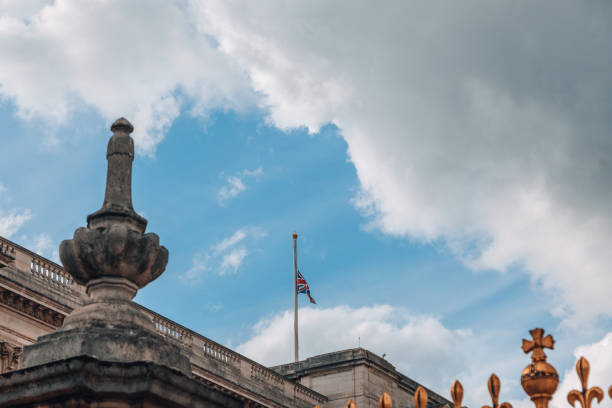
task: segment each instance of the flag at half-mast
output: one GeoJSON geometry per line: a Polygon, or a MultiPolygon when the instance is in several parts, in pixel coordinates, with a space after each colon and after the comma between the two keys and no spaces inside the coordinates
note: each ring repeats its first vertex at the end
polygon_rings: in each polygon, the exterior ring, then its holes
{"type": "Polygon", "coordinates": [[[301,293],[305,293],[308,297],[311,303],[316,304],[316,302],[310,293],[309,287],[306,281],[300,271],[298,269],[297,274],[297,285],[296,290],[298,294],[301,293]]]}

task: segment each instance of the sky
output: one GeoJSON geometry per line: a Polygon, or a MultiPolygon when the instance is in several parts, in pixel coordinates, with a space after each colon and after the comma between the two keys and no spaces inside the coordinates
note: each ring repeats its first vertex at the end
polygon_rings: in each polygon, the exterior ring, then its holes
{"type": "Polygon", "coordinates": [[[140,291],[135,301],[268,366],[292,361],[293,255],[291,233],[298,232],[298,264],[318,305],[300,296],[300,357],[360,346],[382,355],[405,374],[446,396],[454,379],[463,381],[469,406],[490,404],[485,382],[493,371],[502,381],[501,398],[519,407],[530,406],[520,386],[520,373],[529,360],[519,347],[533,327],[543,327],[556,338],[555,350],[547,352],[562,381],[553,406],[565,406],[565,393],[579,384],[573,367],[580,354],[591,359],[591,383],[607,388],[612,378],[612,275],[610,269],[612,234],[612,52],[612,3],[605,1],[474,1],[453,2],[387,1],[225,1],[0,0],[0,235],[58,261],[58,246],[102,204],[106,171],[105,151],[111,122],[123,115],[133,123],[137,153],[133,181],[134,206],[171,253],[165,274],[140,291]]]}

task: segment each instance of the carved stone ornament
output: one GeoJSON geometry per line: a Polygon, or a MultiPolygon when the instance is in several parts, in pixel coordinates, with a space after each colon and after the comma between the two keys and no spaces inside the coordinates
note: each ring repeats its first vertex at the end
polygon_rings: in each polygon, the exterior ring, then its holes
{"type": "Polygon", "coordinates": [[[158,333],[150,316],[131,300],[141,288],[158,277],[165,269],[168,259],[168,251],[160,245],[158,235],[145,232],[147,221],[133,210],[131,190],[134,143],[130,135],[134,128],[126,119],[120,118],[111,127],[113,134],[108,144],[107,154],[108,166],[105,197],[102,208],[87,217],[87,228],[77,228],[72,240],[63,241],[60,246],[60,257],[66,271],[72,275],[76,281],[86,285],[88,298],[84,305],[77,308],[64,319],[62,327],[53,333],[39,337],[38,342],[25,348],[23,356],[23,367],[31,367],[80,356],[87,356],[105,361],[122,362],[137,362],[148,361],[178,370],[188,376],[192,376],[189,360],[180,347],[169,342],[158,333]]]}
{"type": "Polygon", "coordinates": [[[0,373],[4,373],[9,371],[16,370],[19,366],[19,360],[21,355],[23,351],[22,347],[12,345],[7,342],[0,342],[0,373]]]}
{"type": "Polygon", "coordinates": [[[103,277],[125,278],[140,288],[157,278],[165,269],[168,259],[168,251],[160,245],[158,236],[153,233],[144,233],[148,221],[136,213],[133,208],[131,191],[132,165],[134,158],[134,143],[130,135],[134,128],[125,118],[120,118],[111,127],[113,134],[108,143],[107,155],[108,165],[105,196],[102,208],[87,217],[87,228],[79,228],[75,231],[73,239],[63,241],[60,246],[60,257],[65,269],[80,283],[86,284],[103,277]]]}

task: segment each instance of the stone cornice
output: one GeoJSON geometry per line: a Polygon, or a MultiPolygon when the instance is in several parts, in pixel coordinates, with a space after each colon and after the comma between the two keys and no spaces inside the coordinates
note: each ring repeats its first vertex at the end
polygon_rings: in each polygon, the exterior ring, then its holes
{"type": "Polygon", "coordinates": [[[47,325],[53,330],[61,326],[64,320],[65,314],[52,309],[20,294],[10,290],[4,287],[0,287],[0,303],[18,312],[47,325]]]}
{"type": "MultiPolygon", "coordinates": [[[[36,338],[32,338],[27,336],[12,329],[3,325],[0,325],[0,332],[4,332],[4,333],[23,340],[23,343],[28,344],[32,344],[36,342],[36,338]]],[[[1,339],[0,339],[1,342],[3,340],[1,339]]]]}
{"type": "Polygon", "coordinates": [[[72,312],[73,308],[60,303],[49,297],[36,291],[34,291],[27,287],[4,276],[0,276],[0,290],[9,290],[42,306],[55,311],[64,315],[67,315],[72,312]]]}

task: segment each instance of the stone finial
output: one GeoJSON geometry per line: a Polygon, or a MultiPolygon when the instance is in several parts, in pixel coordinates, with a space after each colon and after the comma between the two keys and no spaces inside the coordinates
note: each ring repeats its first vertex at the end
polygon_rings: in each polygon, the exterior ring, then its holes
{"type": "Polygon", "coordinates": [[[160,245],[158,235],[145,232],[146,220],[133,211],[131,190],[132,162],[134,158],[134,143],[130,135],[134,127],[122,117],[112,125],[113,136],[109,140],[107,152],[108,169],[104,202],[100,210],[88,216],[87,228],[77,228],[72,239],[63,241],[60,246],[60,257],[65,269],[76,280],[86,285],[89,299],[66,316],[61,327],[52,333],[38,338],[36,343],[25,348],[22,359],[23,367],[32,367],[73,358],[86,356],[97,361],[128,363],[145,361],[177,370],[191,378],[191,366],[185,349],[168,341],[157,331],[151,316],[131,300],[139,289],[158,277],[165,269],[168,259],[168,251],[160,245]]]}
{"type": "Polygon", "coordinates": [[[134,143],[130,135],[134,127],[124,118],[119,118],[111,127],[113,134],[108,143],[107,155],[108,167],[104,202],[101,209],[87,216],[87,228],[79,228],[75,231],[73,239],[63,241],[60,246],[60,258],[66,270],[79,282],[87,285],[90,293],[103,286],[105,290],[96,290],[101,297],[134,297],[137,290],[157,278],[165,269],[168,259],[168,251],[160,245],[158,235],[145,232],[147,221],[133,210],[131,186],[132,178],[132,164],[134,157],[134,143]]]}
{"type": "Polygon", "coordinates": [[[130,134],[133,132],[134,128],[132,124],[131,124],[126,118],[122,117],[118,119],[111,125],[111,128],[110,128],[112,132],[121,131],[128,133],[126,134],[130,134]]]}
{"type": "Polygon", "coordinates": [[[132,165],[134,158],[134,143],[130,135],[134,129],[131,123],[124,118],[119,118],[111,127],[113,134],[109,141],[106,155],[108,163],[106,186],[104,201],[101,209],[91,214],[87,218],[88,228],[95,229],[102,227],[108,227],[119,222],[136,231],[144,232],[148,221],[136,213],[133,208],[132,199],[132,165]]]}

